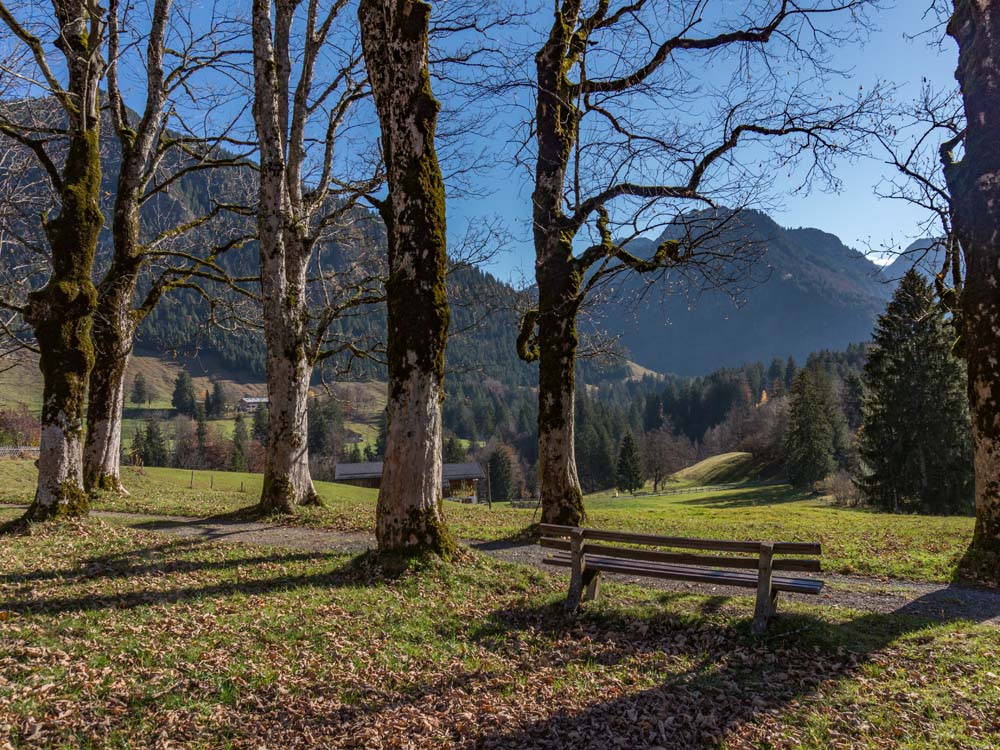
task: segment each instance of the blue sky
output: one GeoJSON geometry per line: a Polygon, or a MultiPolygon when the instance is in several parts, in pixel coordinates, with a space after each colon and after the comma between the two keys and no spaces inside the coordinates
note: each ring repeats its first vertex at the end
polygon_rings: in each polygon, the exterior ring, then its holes
{"type": "MultiPolygon", "coordinates": [[[[836,172],[843,186],[837,194],[815,191],[804,195],[790,194],[795,184],[792,180],[775,185],[778,209],[769,211],[778,223],[787,226],[810,226],[835,234],[847,244],[878,259],[881,249],[905,247],[918,235],[922,213],[902,202],[877,198],[872,190],[882,177],[891,173],[890,168],[877,158],[840,163],[836,172]]],[[[908,38],[923,32],[933,21],[922,16],[927,4],[913,0],[901,0],[894,7],[879,13],[867,43],[838,50],[833,61],[837,68],[850,72],[850,78],[838,84],[839,91],[854,91],[860,86],[871,87],[879,78],[900,86],[899,98],[912,99],[919,93],[922,77],[938,88],[952,86],[957,53],[950,39],[939,45],[939,37],[908,38]]],[[[514,171],[503,161],[478,181],[489,196],[450,201],[449,222],[458,230],[468,218],[491,214],[501,216],[513,232],[511,248],[494,262],[489,270],[504,279],[516,282],[533,276],[533,254],[530,241],[530,184],[528,175],[514,171]]]]}
{"type": "MultiPolygon", "coordinates": [[[[885,248],[903,248],[919,235],[922,213],[904,203],[875,197],[873,189],[892,170],[876,157],[841,163],[835,171],[842,184],[840,192],[792,194],[798,182],[792,177],[778,177],[767,210],[780,225],[815,227],[837,235],[850,246],[879,258],[885,248]]],[[[953,75],[957,54],[952,41],[921,34],[934,22],[923,15],[929,3],[924,0],[896,0],[894,7],[879,12],[864,44],[844,47],[835,52],[831,65],[850,74],[846,79],[836,81],[830,96],[854,93],[862,86],[868,91],[879,79],[899,86],[898,98],[909,101],[918,95],[923,77],[938,89],[954,86],[953,75]]],[[[482,137],[468,140],[469,147],[484,150],[492,167],[472,179],[478,196],[471,198],[450,198],[448,207],[451,236],[458,239],[469,220],[498,216],[511,235],[508,251],[499,255],[487,270],[516,285],[533,280],[533,252],[530,233],[530,175],[511,166],[511,140],[515,125],[525,117],[525,111],[499,107],[494,101],[482,137]]],[[[531,77],[531,53],[550,25],[550,3],[533,0],[510,0],[536,10],[527,27],[514,32],[527,64],[523,79],[531,77]]],[[[373,144],[378,134],[370,115],[359,131],[359,142],[373,144]]],[[[246,107],[249,91],[232,90],[236,102],[223,105],[220,111],[227,116],[241,104],[246,107]]],[[[141,107],[142,85],[125,92],[131,106],[141,107]]],[[[459,100],[450,100],[446,86],[438,91],[446,109],[464,106],[459,100]]],[[[726,11],[737,6],[736,0],[724,0],[716,6],[726,11]]],[[[246,130],[253,134],[248,111],[243,109],[246,130]]],[[[353,11],[344,15],[344,24],[353,27],[353,11]]],[[[728,75],[722,70],[715,71],[716,79],[728,75]]],[[[340,153],[353,151],[348,145],[340,153]]]]}

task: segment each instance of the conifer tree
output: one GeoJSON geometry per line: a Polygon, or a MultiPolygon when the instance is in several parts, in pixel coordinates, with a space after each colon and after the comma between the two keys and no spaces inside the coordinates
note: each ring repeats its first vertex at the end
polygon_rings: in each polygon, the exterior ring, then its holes
{"type": "Polygon", "coordinates": [[[140,405],[144,403],[148,400],[148,389],[144,375],[142,373],[138,373],[133,382],[133,386],[131,394],[131,399],[134,404],[140,405]]]}
{"type": "Polygon", "coordinates": [[[261,406],[253,413],[252,428],[252,437],[262,446],[266,448],[267,444],[268,423],[269,415],[267,407],[261,406]]]}
{"type": "Polygon", "coordinates": [[[792,384],[791,410],[785,448],[786,456],[786,471],[789,481],[797,487],[808,488],[829,475],[836,468],[835,451],[835,430],[831,420],[831,410],[826,398],[827,392],[823,384],[824,374],[808,368],[797,373],[792,384]]]}
{"type": "Polygon", "coordinates": [[[196,401],[193,388],[193,384],[190,376],[187,372],[182,370],[175,380],[172,398],[172,406],[180,413],[189,416],[195,416],[196,401]]]}
{"type": "Polygon", "coordinates": [[[491,501],[498,502],[511,500],[514,496],[515,492],[513,467],[509,449],[500,446],[490,453],[488,462],[489,482],[491,501]]]}
{"type": "Polygon", "coordinates": [[[631,432],[625,432],[620,447],[616,473],[617,477],[617,487],[623,491],[633,493],[643,486],[644,480],[642,462],[636,442],[631,432]]]}
{"type": "Polygon", "coordinates": [[[143,452],[142,454],[143,464],[149,466],[166,466],[168,453],[165,438],[158,421],[152,419],[147,421],[142,443],[143,452]]]}
{"type": "Polygon", "coordinates": [[[460,463],[465,461],[467,457],[465,450],[455,436],[450,436],[445,442],[443,450],[443,463],[460,463]]]}
{"type": "Polygon", "coordinates": [[[246,471],[247,467],[247,459],[249,452],[249,439],[246,424],[241,414],[236,415],[232,440],[233,445],[230,467],[232,471],[246,471]]]}
{"type": "Polygon", "coordinates": [[[224,417],[227,406],[225,392],[221,383],[217,381],[213,383],[212,398],[212,405],[213,413],[211,418],[219,419],[224,417]]]}
{"type": "Polygon", "coordinates": [[[965,508],[971,499],[973,476],[971,430],[966,393],[966,377],[962,363],[951,354],[956,331],[936,304],[932,287],[913,269],[905,275],[883,315],[878,320],[873,345],[865,368],[862,429],[860,447],[863,466],[858,483],[867,500],[881,508],[894,511],[953,512],[965,508]]]}
{"type": "Polygon", "coordinates": [[[196,437],[199,459],[203,461],[206,453],[208,442],[208,427],[204,408],[200,404],[196,406],[194,417],[196,421],[196,437]]]}

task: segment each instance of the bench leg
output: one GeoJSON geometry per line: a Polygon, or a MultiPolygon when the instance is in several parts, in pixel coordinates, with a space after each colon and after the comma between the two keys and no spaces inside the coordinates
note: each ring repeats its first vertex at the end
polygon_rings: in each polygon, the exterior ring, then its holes
{"type": "Polygon", "coordinates": [[[764,542],[761,546],[758,575],[758,584],[755,611],[753,622],[753,633],[759,636],[765,632],[769,620],[775,609],[777,592],[772,589],[771,573],[772,569],[773,545],[764,542]]]}
{"type": "Polygon", "coordinates": [[[583,543],[582,532],[578,529],[574,529],[571,538],[571,571],[568,596],[565,605],[565,610],[571,613],[576,611],[580,603],[583,592],[584,584],[585,565],[583,551],[583,543]]]}
{"type": "Polygon", "coordinates": [[[583,575],[583,582],[585,586],[585,592],[583,598],[584,601],[598,601],[601,589],[601,575],[599,570],[586,570],[583,575]]]}

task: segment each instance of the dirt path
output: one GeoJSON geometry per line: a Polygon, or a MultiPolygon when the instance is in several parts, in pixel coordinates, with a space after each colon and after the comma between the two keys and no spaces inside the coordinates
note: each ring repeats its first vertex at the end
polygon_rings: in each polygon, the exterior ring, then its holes
{"type": "MultiPolygon", "coordinates": [[[[901,614],[928,616],[943,620],[968,620],[1000,626],[1000,591],[946,584],[866,578],[833,574],[820,574],[826,585],[818,601],[833,607],[880,613],[897,612],[901,614]]],[[[94,515],[128,527],[186,538],[320,551],[355,553],[374,547],[374,536],[364,533],[349,533],[265,523],[97,511],[94,515]]],[[[542,563],[545,551],[529,541],[504,541],[494,542],[466,541],[469,547],[506,561],[538,567],[556,575],[565,576],[565,571],[555,571],[542,563]]],[[[628,581],[659,590],[696,593],[722,597],[747,595],[747,590],[732,587],[619,576],[613,576],[617,580],[628,581]]],[[[794,600],[817,603],[817,596],[782,594],[794,600]]],[[[23,506],[2,505],[11,508],[23,506]]]]}

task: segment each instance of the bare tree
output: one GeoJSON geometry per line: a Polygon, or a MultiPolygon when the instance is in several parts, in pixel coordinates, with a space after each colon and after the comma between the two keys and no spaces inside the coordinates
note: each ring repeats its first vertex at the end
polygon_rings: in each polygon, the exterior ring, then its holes
{"type": "Polygon", "coordinates": [[[39,351],[44,384],[38,482],[34,501],[24,515],[26,521],[85,514],[89,507],[82,480],[83,411],[87,382],[94,359],[90,332],[97,294],[90,276],[103,220],[99,206],[101,185],[99,87],[104,71],[105,10],[83,0],[52,0],[53,17],[40,18],[30,4],[21,10],[0,2],[0,19],[20,45],[30,50],[33,63],[30,94],[51,97],[50,116],[55,109],[66,119],[65,131],[57,133],[58,125],[30,120],[27,110],[46,106],[27,100],[19,107],[5,106],[0,114],[0,133],[31,150],[59,197],[58,214],[47,216],[42,223],[51,258],[51,273],[45,286],[28,294],[25,305],[14,307],[32,327],[39,351]],[[49,60],[53,47],[63,59],[57,66],[49,60]]]}
{"type": "Polygon", "coordinates": [[[660,486],[669,476],[694,463],[697,456],[696,446],[685,436],[674,434],[669,425],[646,433],[643,437],[643,456],[647,474],[652,479],[654,492],[659,490],[660,486]]]}
{"type": "Polygon", "coordinates": [[[934,273],[936,292],[947,310],[960,319],[960,300],[964,267],[961,244],[955,230],[954,207],[941,165],[941,148],[950,153],[961,143],[965,129],[965,118],[960,92],[955,88],[938,92],[925,83],[916,102],[897,107],[889,102],[871,128],[872,137],[879,145],[888,165],[896,170],[874,188],[878,197],[906,202],[922,210],[926,217],[919,225],[920,239],[931,240],[918,242],[898,252],[912,266],[918,266],[934,273]]]}
{"type": "Polygon", "coordinates": [[[523,317],[518,346],[522,359],[539,361],[539,473],[544,522],[577,525],[585,518],[574,453],[574,371],[578,345],[576,317],[590,290],[623,273],[655,274],[699,262],[699,249],[718,245],[719,226],[735,216],[732,210],[759,200],[772,175],[807,155],[812,158],[803,180],[830,176],[824,156],[849,150],[853,137],[839,138],[870,98],[840,107],[825,92],[823,47],[847,37],[830,26],[832,16],[855,16],[874,3],[867,0],[821,0],[805,3],[755,1],[727,14],[726,4],[696,0],[674,3],[565,0],[557,4],[551,30],[535,57],[533,226],[539,306],[523,317]],[[672,233],[645,258],[633,254],[628,244],[638,236],[673,225],[672,233]],[[732,74],[730,88],[714,91],[693,69],[711,64],[732,74]],[[800,69],[794,77],[784,77],[788,62],[800,69]],[[691,220],[690,208],[710,209],[691,220]]]}
{"type": "Polygon", "coordinates": [[[244,228],[227,220],[227,206],[218,200],[200,216],[179,211],[164,199],[170,189],[194,173],[224,167],[245,167],[237,156],[221,153],[207,134],[193,134],[182,118],[183,109],[200,110],[201,120],[210,121],[204,102],[211,100],[196,74],[221,68],[233,51],[236,28],[209,15],[196,23],[186,1],[175,5],[172,0],[155,0],[148,17],[130,5],[111,0],[108,17],[108,65],[106,83],[111,124],[118,141],[118,170],[112,220],[113,255],[100,283],[92,337],[97,360],[89,378],[87,432],[84,450],[84,483],[86,488],[124,491],[120,478],[121,426],[126,371],[139,325],[167,291],[188,286],[193,275],[217,275],[217,256],[250,239],[244,228]],[[143,112],[136,116],[126,108],[120,81],[126,64],[138,68],[145,64],[145,99],[143,112]],[[156,274],[142,299],[134,299],[143,272],[156,274]],[[146,41],[143,58],[138,55],[143,37],[146,41]]]}
{"type": "Polygon", "coordinates": [[[435,148],[435,132],[439,105],[432,92],[428,64],[428,33],[431,5],[413,0],[361,0],[358,11],[365,59],[380,123],[389,192],[379,208],[387,230],[389,270],[387,289],[388,324],[387,339],[388,388],[386,456],[377,507],[376,534],[380,553],[430,551],[447,557],[455,546],[442,512],[442,434],[441,405],[445,347],[449,317],[445,280],[447,268],[444,183],[435,148]]]}
{"type": "Polygon", "coordinates": [[[1000,3],[995,0],[953,0],[954,12],[946,29],[960,47],[956,76],[961,89],[966,126],[963,132],[941,144],[940,154],[954,212],[954,229],[964,254],[966,273],[960,299],[962,326],[962,351],[968,363],[970,409],[972,417],[976,482],[976,525],[971,551],[989,562],[988,574],[995,579],[1000,569],[1000,370],[997,366],[997,353],[1000,349],[1000,153],[1000,3]]]}
{"type": "Polygon", "coordinates": [[[301,3],[293,0],[255,0],[253,5],[254,113],[260,156],[258,227],[269,404],[268,446],[259,508],[264,512],[292,513],[297,505],[319,502],[309,473],[307,415],[309,385],[315,364],[334,355],[364,356],[365,348],[350,340],[329,337],[330,324],[358,307],[381,299],[379,270],[358,257],[328,270],[312,261],[317,245],[344,231],[357,217],[356,201],[374,190],[383,180],[377,164],[351,165],[336,161],[337,146],[357,104],[369,94],[357,34],[342,27],[346,0],[324,3],[308,0],[303,18],[296,15],[301,3]],[[323,298],[310,299],[310,272],[322,282],[323,298]],[[311,302],[321,311],[313,316],[311,302]]]}

